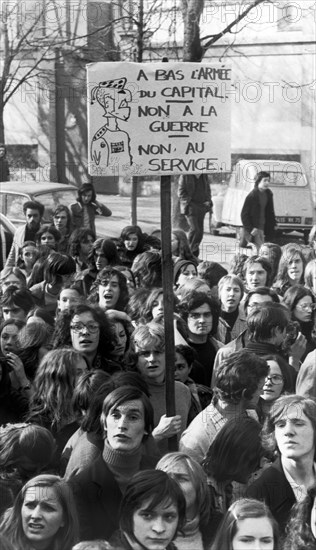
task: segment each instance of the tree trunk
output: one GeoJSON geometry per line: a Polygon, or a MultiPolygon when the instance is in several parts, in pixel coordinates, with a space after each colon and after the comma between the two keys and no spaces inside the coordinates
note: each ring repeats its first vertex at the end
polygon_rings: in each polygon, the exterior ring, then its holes
{"type": "MultiPolygon", "coordinates": [[[[5,143],[5,139],[4,120],[4,110],[3,95],[1,89],[0,91],[0,143],[5,143]]],[[[0,85],[1,87],[1,83],[0,81],[0,85]]]]}
{"type": "MultiPolygon", "coordinates": [[[[204,51],[201,45],[200,36],[200,20],[204,5],[204,0],[182,0],[182,9],[184,24],[183,61],[190,62],[200,62],[203,56],[204,51]]],[[[173,227],[183,229],[184,231],[188,231],[189,227],[185,216],[180,213],[180,204],[177,193],[178,189],[178,178],[174,178],[172,193],[173,201],[173,227]]]]}

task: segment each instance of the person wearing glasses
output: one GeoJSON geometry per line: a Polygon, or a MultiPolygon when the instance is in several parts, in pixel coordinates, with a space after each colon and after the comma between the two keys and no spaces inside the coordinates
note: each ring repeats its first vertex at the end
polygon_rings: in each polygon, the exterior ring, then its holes
{"type": "Polygon", "coordinates": [[[285,292],[283,302],[289,309],[291,313],[291,320],[297,322],[299,331],[306,337],[306,346],[305,351],[301,359],[303,362],[307,354],[316,349],[315,326],[315,314],[314,314],[316,306],[315,302],[315,298],[311,290],[298,284],[291,287],[285,292]]]}
{"type": "Polygon", "coordinates": [[[259,419],[262,424],[263,422],[270,411],[275,402],[281,395],[293,393],[295,392],[295,383],[294,379],[290,374],[286,361],[281,356],[272,354],[261,357],[267,361],[269,367],[269,371],[266,377],[264,386],[258,402],[257,410],[259,419]]]}
{"type": "Polygon", "coordinates": [[[84,357],[90,370],[99,368],[110,374],[121,369],[120,365],[111,359],[111,353],[114,348],[115,337],[114,332],[104,311],[99,307],[86,304],[81,304],[74,307],[70,312],[66,310],[60,313],[56,319],[56,326],[53,338],[53,349],[62,347],[71,346],[84,357]]]}

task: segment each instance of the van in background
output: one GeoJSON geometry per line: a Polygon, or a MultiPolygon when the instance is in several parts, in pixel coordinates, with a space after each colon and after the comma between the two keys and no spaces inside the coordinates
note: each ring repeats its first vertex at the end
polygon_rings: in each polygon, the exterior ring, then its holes
{"type": "Polygon", "coordinates": [[[307,176],[301,163],[292,161],[283,161],[264,159],[257,160],[239,160],[234,166],[227,189],[223,197],[221,214],[217,213],[217,227],[226,226],[234,228],[238,236],[242,224],[240,215],[246,197],[253,188],[256,176],[259,171],[265,171],[270,173],[270,188],[273,194],[275,213],[278,225],[278,233],[287,233],[297,231],[303,234],[305,242],[308,242],[308,235],[315,220],[315,214],[311,188],[307,176]]]}

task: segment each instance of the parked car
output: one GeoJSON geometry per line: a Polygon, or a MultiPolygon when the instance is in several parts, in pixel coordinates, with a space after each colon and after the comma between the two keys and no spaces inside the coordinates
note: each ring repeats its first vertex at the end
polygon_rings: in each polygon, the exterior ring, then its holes
{"type": "Polygon", "coordinates": [[[14,234],[16,229],[9,219],[0,212],[0,271],[3,269],[7,256],[11,248],[12,243],[14,234]]]}
{"type": "Polygon", "coordinates": [[[315,212],[310,185],[303,167],[299,162],[262,159],[259,160],[239,160],[234,167],[230,179],[226,192],[218,197],[216,204],[216,218],[211,231],[214,234],[218,233],[220,227],[227,226],[233,228],[238,236],[242,224],[240,215],[245,198],[253,188],[256,175],[259,171],[268,171],[271,177],[270,186],[274,199],[275,214],[278,224],[278,234],[296,231],[303,233],[306,243],[312,226],[315,222],[315,212]]]}
{"type": "Polygon", "coordinates": [[[77,187],[72,185],[47,182],[34,182],[10,181],[0,183],[0,212],[6,216],[13,224],[18,225],[25,223],[25,217],[23,213],[23,203],[29,200],[35,200],[43,204],[45,208],[43,219],[43,223],[51,223],[52,219],[52,215],[57,206],[61,204],[68,206],[76,201],[77,191],[77,187]]]}

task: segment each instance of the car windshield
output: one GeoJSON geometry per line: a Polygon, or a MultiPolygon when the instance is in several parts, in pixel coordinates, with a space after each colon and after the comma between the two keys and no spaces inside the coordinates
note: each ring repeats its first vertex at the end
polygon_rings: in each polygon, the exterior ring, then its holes
{"type": "Polygon", "coordinates": [[[298,187],[302,187],[308,184],[305,176],[301,172],[297,171],[287,171],[285,168],[284,171],[280,171],[270,172],[270,181],[271,185],[293,186],[298,187]]]}
{"type": "Polygon", "coordinates": [[[43,193],[34,194],[34,198],[44,205],[45,208],[44,219],[43,221],[47,221],[51,222],[52,220],[53,213],[58,205],[62,204],[68,206],[76,201],[77,194],[75,190],[64,190],[60,190],[43,193]]]}

